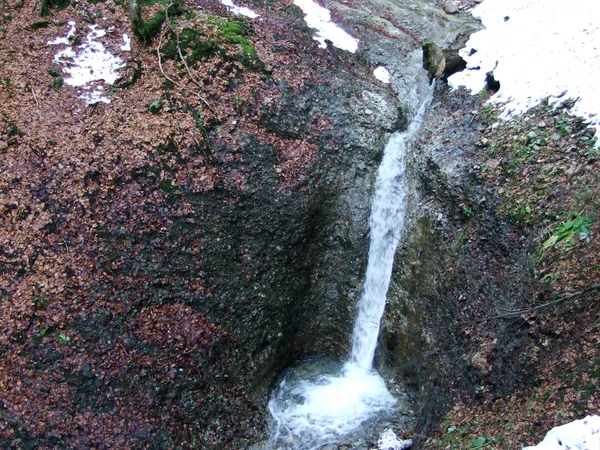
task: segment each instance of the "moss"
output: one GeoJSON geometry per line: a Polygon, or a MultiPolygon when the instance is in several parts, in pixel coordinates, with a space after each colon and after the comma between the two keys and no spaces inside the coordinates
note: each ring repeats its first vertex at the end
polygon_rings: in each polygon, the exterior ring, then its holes
{"type": "MultiPolygon", "coordinates": [[[[255,69],[264,70],[265,66],[260,60],[251,44],[247,39],[248,33],[246,25],[242,22],[230,21],[214,16],[205,16],[203,20],[205,27],[184,28],[179,34],[179,47],[188,65],[192,66],[199,62],[218,55],[225,59],[236,59],[246,66],[255,69]],[[242,53],[228,51],[231,45],[241,47],[242,53]]],[[[164,47],[164,58],[174,60],[179,59],[176,36],[172,32],[170,39],[164,47]]]]}
{"type": "Polygon", "coordinates": [[[31,27],[33,30],[37,30],[42,28],[46,28],[49,26],[50,22],[46,21],[39,21],[32,24],[31,27]]]}
{"type": "MultiPolygon", "coordinates": [[[[158,35],[167,16],[166,8],[156,13],[151,19],[145,21],[138,27],[134,26],[134,32],[139,39],[149,40],[158,35]]],[[[170,17],[174,17],[183,14],[184,10],[179,3],[174,3],[169,6],[168,13],[170,17]]],[[[154,2],[164,4],[160,1],[154,2]]]]}
{"type": "Polygon", "coordinates": [[[243,49],[246,54],[252,57],[257,57],[256,52],[247,39],[244,38],[247,34],[246,30],[239,25],[232,22],[228,22],[219,30],[219,34],[225,38],[229,43],[235,44],[239,44],[243,49]]]}
{"type": "MultiPolygon", "coordinates": [[[[218,47],[217,42],[210,39],[194,29],[187,28],[182,30],[179,36],[180,49],[184,55],[190,53],[186,57],[186,61],[189,65],[193,65],[197,62],[203,59],[209,58],[218,52],[218,47]]],[[[171,40],[165,45],[164,52],[165,58],[175,60],[179,58],[175,36],[173,34],[171,40]]]]}
{"type": "Polygon", "coordinates": [[[155,16],[148,20],[144,21],[143,36],[141,36],[145,39],[150,39],[157,35],[160,31],[162,25],[166,19],[166,14],[165,10],[160,10],[155,16]]]}

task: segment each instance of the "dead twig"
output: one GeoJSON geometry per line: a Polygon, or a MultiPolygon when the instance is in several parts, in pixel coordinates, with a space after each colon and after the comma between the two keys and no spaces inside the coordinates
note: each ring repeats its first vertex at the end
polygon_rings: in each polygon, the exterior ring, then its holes
{"type": "Polygon", "coordinates": [[[164,28],[162,28],[159,37],[159,41],[157,47],[157,52],[159,68],[163,76],[169,81],[175,85],[183,89],[185,89],[182,85],[178,83],[174,80],[169,77],[165,72],[162,65],[162,60],[160,50],[162,45],[162,41],[164,34],[164,28]]]}
{"type": "Polygon", "coordinates": [[[128,357],[130,356],[129,354],[126,350],[121,343],[118,343],[119,346],[128,357]]]}
{"type": "Polygon", "coordinates": [[[41,119],[40,105],[35,92],[33,88],[30,88],[35,102],[38,109],[38,113],[40,116],[41,119]]]}
{"type": "Polygon", "coordinates": [[[166,18],[165,22],[167,23],[169,28],[173,33],[175,35],[178,54],[189,76],[192,81],[199,89],[203,90],[205,88],[197,80],[195,76],[191,72],[186,60],[183,55],[181,50],[180,43],[179,35],[173,28],[169,22],[168,6],[165,11],[166,18]]]}
{"type": "Polygon", "coordinates": [[[438,327],[415,327],[414,330],[421,330],[425,331],[429,330],[448,329],[459,327],[464,327],[491,320],[511,318],[517,317],[527,313],[550,307],[563,302],[575,299],[587,293],[600,290],[600,284],[595,284],[572,294],[567,295],[546,303],[534,306],[533,307],[519,310],[509,310],[501,314],[496,315],[473,320],[466,322],[457,323],[438,327]]]}

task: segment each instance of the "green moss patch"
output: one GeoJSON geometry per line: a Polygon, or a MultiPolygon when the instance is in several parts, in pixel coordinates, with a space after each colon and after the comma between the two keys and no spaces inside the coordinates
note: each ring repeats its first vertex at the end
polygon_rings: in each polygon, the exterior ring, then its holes
{"type": "Polygon", "coordinates": [[[179,40],[179,48],[189,66],[194,66],[199,62],[205,61],[218,55],[225,60],[237,60],[247,67],[263,71],[264,67],[252,45],[247,38],[249,34],[249,26],[241,21],[232,21],[213,16],[203,16],[190,23],[191,26],[183,29],[176,36],[174,32],[170,32],[170,38],[164,48],[164,58],[175,60],[179,59],[179,52],[177,46],[179,40]]]}

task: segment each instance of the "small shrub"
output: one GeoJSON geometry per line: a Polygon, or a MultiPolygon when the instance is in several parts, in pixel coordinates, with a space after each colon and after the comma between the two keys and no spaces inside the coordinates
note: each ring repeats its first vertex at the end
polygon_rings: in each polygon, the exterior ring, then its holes
{"type": "Polygon", "coordinates": [[[581,233],[591,233],[591,224],[596,220],[591,216],[581,216],[580,214],[572,215],[572,219],[558,226],[552,236],[544,242],[543,249],[547,250],[560,243],[563,243],[567,245],[573,245],[573,238],[581,233]]]}
{"type": "Polygon", "coordinates": [[[52,86],[57,89],[61,88],[63,86],[64,82],[64,78],[62,77],[58,77],[53,79],[52,86]]]}

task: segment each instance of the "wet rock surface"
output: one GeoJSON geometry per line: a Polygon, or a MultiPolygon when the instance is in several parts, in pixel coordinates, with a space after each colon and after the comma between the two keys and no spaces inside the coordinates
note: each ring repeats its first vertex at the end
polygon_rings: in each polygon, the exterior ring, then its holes
{"type": "Polygon", "coordinates": [[[499,319],[495,325],[499,338],[491,348],[478,348],[476,339],[470,343],[468,327],[489,312],[489,299],[493,299],[494,309],[507,310],[533,296],[533,283],[524,252],[524,242],[495,210],[498,201],[479,179],[479,172],[472,162],[473,155],[482,151],[480,137],[490,124],[477,112],[478,100],[463,92],[450,93],[442,83],[436,90],[436,96],[421,132],[409,153],[408,165],[411,178],[410,212],[404,239],[397,252],[393,279],[382,327],[379,360],[384,367],[391,361],[394,373],[419,392],[417,434],[425,435],[434,427],[456,388],[470,390],[483,383],[501,395],[514,389],[526,380],[520,378],[519,361],[513,360],[512,349],[518,346],[523,338],[523,331],[513,322],[499,319]],[[468,219],[476,212],[478,219],[476,223],[468,219]],[[481,364],[482,360],[491,361],[492,366],[481,364]]]}

